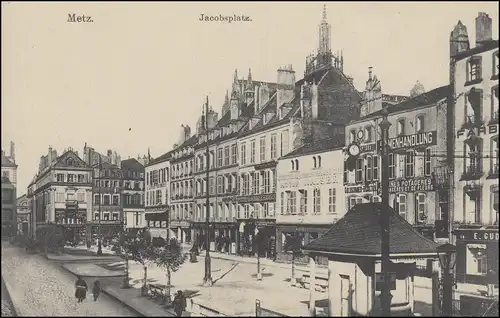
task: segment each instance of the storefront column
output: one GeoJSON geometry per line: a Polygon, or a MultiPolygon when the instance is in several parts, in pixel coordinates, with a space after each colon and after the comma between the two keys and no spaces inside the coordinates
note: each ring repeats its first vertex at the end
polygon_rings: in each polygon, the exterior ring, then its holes
{"type": "Polygon", "coordinates": [[[316,276],[316,263],[313,257],[309,257],[309,268],[310,276],[309,297],[309,315],[310,317],[314,317],[316,312],[315,307],[315,296],[316,276]]]}

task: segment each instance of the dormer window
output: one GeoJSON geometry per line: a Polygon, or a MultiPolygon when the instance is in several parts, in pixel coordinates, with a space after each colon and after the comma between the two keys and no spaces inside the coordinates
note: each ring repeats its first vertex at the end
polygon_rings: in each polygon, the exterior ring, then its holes
{"type": "Polygon", "coordinates": [[[397,124],[397,134],[400,135],[405,135],[405,121],[404,119],[400,119],[397,124]]]}
{"type": "Polygon", "coordinates": [[[481,61],[482,60],[480,56],[472,56],[467,62],[467,81],[465,85],[471,85],[480,82],[482,78],[481,61]]]}
{"type": "Polygon", "coordinates": [[[423,132],[425,128],[424,123],[424,117],[425,116],[421,115],[416,118],[416,132],[423,132]]]}

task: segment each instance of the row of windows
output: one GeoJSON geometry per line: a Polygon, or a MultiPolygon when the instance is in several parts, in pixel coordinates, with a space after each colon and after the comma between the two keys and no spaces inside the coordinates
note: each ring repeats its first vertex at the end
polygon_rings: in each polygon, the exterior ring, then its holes
{"type": "Polygon", "coordinates": [[[483,172],[483,159],[489,157],[490,167],[489,172],[491,175],[498,174],[499,170],[499,138],[497,134],[490,139],[490,154],[485,154],[483,150],[483,139],[479,138],[476,142],[472,142],[464,141],[463,152],[464,156],[464,169],[463,171],[464,175],[476,175],[478,178],[483,172]]]}
{"type": "MultiPolygon", "coordinates": [[[[217,148],[216,155],[213,150],[209,152],[209,158],[210,168],[218,167],[222,167],[232,165],[237,163],[237,157],[238,155],[237,150],[237,146],[238,145],[234,144],[230,146],[221,147],[217,148]],[[214,156],[217,155],[217,157],[214,156]]],[[[207,163],[207,159],[206,154],[201,154],[197,156],[196,163],[196,171],[199,172],[205,170],[207,163]]]]}
{"type": "MultiPolygon", "coordinates": [[[[68,199],[68,201],[72,201],[76,200],[80,203],[84,203],[87,201],[86,198],[86,192],[77,192],[75,193],[71,192],[65,193],[67,192],[55,192],[54,199],[55,203],[65,203],[68,199]]],[[[48,204],[52,203],[53,198],[52,200],[51,192],[46,191],[48,192],[43,192],[42,197],[43,203],[44,201],[47,205],[48,204]]]]}
{"type": "Polygon", "coordinates": [[[56,182],[78,183],[88,183],[89,181],[88,175],[82,174],[72,174],[70,173],[66,174],[60,173],[55,174],[56,182]]]}
{"type": "MultiPolygon", "coordinates": [[[[313,169],[321,168],[322,163],[321,159],[322,160],[321,156],[313,156],[312,158],[311,156],[312,161],[312,165],[313,169]]],[[[293,159],[295,160],[291,160],[291,167],[292,171],[299,171],[299,160],[297,159],[293,159]]]]}
{"type": "MultiPolygon", "coordinates": [[[[209,177],[209,194],[215,194],[216,189],[218,194],[233,193],[239,190],[239,177],[235,174],[228,174],[216,177],[209,177]],[[217,181],[217,185],[215,185],[215,181],[217,181]]],[[[201,195],[205,195],[207,190],[207,185],[206,178],[202,179],[198,179],[196,182],[196,195],[200,196],[201,195]]]]}
{"type": "MultiPolygon", "coordinates": [[[[281,193],[280,197],[281,215],[296,214],[307,214],[311,207],[308,208],[308,202],[312,202],[312,214],[321,214],[321,191],[318,187],[312,190],[312,201],[309,201],[308,190],[303,189],[296,191],[286,191],[281,193]]],[[[328,191],[328,213],[333,214],[337,214],[337,193],[335,188],[330,188],[328,191]]]]}
{"type": "Polygon", "coordinates": [[[276,188],[277,180],[277,175],[275,170],[263,170],[250,173],[245,173],[241,174],[241,180],[242,188],[241,195],[250,195],[259,194],[274,193],[276,188]]]}
{"type": "Polygon", "coordinates": [[[147,192],[146,195],[146,206],[150,206],[166,204],[166,198],[168,198],[168,189],[164,189],[164,192],[160,189],[155,189],[157,190],[152,190],[147,192]],[[163,192],[165,195],[163,198],[163,192]],[[165,198],[165,200],[162,199],[165,198]]]}
{"type": "Polygon", "coordinates": [[[483,218],[485,217],[485,212],[490,213],[489,218],[489,223],[494,224],[498,224],[499,220],[499,195],[498,188],[490,190],[489,200],[482,200],[482,189],[477,188],[471,191],[463,191],[463,221],[470,223],[477,224],[481,224],[485,223],[483,218]]]}
{"type": "Polygon", "coordinates": [[[252,164],[257,163],[257,159],[259,159],[259,162],[264,162],[270,160],[274,160],[278,158],[287,154],[289,150],[289,130],[283,130],[280,135],[280,148],[278,154],[278,147],[277,140],[278,136],[277,133],[272,133],[270,136],[270,144],[267,144],[267,136],[263,136],[258,139],[259,153],[257,155],[257,140],[255,139],[250,140],[247,148],[247,142],[242,142],[240,146],[241,165],[252,164]]]}
{"type": "Polygon", "coordinates": [[[98,195],[100,194],[94,194],[94,198],[93,203],[95,204],[110,205],[119,206],[120,204],[120,195],[118,194],[111,195],[109,194],[104,194],[98,195]],[[102,202],[101,200],[102,197],[102,202]]]}

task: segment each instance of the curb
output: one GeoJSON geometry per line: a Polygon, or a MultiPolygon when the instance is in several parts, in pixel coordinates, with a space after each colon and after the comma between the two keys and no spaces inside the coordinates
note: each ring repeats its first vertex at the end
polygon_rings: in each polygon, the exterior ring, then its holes
{"type": "Polygon", "coordinates": [[[17,302],[17,298],[15,301],[14,298],[12,296],[12,289],[8,282],[3,279],[3,275],[2,278],[2,280],[3,282],[9,298],[12,305],[13,316],[16,317],[22,316],[24,315],[20,315],[20,310],[18,309],[23,307],[17,302]]]}
{"type": "Polygon", "coordinates": [[[147,315],[146,315],[139,310],[133,307],[127,303],[123,301],[117,297],[111,294],[107,291],[105,287],[101,289],[101,291],[102,293],[107,295],[110,298],[120,303],[133,312],[137,313],[139,316],[143,317],[147,317],[147,315]]]}
{"type": "Polygon", "coordinates": [[[59,264],[59,267],[66,271],[67,272],[75,276],[87,277],[91,277],[108,278],[112,278],[125,277],[125,274],[109,275],[86,275],[78,274],[67,268],[63,266],[66,264],[59,264]]]}

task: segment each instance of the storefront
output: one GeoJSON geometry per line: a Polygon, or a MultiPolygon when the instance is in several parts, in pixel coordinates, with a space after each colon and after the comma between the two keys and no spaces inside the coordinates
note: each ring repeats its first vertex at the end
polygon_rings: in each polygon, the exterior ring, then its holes
{"type": "Polygon", "coordinates": [[[238,253],[241,255],[256,256],[258,252],[260,257],[265,257],[271,259],[275,259],[276,251],[276,228],[275,221],[270,219],[248,219],[250,220],[240,221],[238,230],[239,238],[239,249],[238,253]]]}
{"type": "MultiPolygon", "coordinates": [[[[298,235],[302,240],[302,246],[308,244],[322,235],[327,232],[329,228],[331,228],[332,224],[319,225],[309,224],[278,224],[277,229],[276,244],[277,260],[287,262],[291,262],[291,254],[284,250],[284,247],[287,235],[298,235]]],[[[323,266],[328,262],[325,258],[323,266]]],[[[307,262],[307,257],[305,257],[303,261],[307,262]]]]}
{"type": "Polygon", "coordinates": [[[169,239],[169,232],[168,223],[169,219],[168,210],[163,212],[155,213],[146,213],[145,217],[146,219],[148,229],[153,237],[161,237],[165,239],[169,239]]]}
{"type": "Polygon", "coordinates": [[[490,284],[498,284],[499,252],[499,231],[498,226],[492,226],[489,228],[461,228],[455,229],[454,233],[456,237],[457,254],[456,267],[456,278],[458,282],[464,283],[481,284],[485,285],[490,284]]]}

